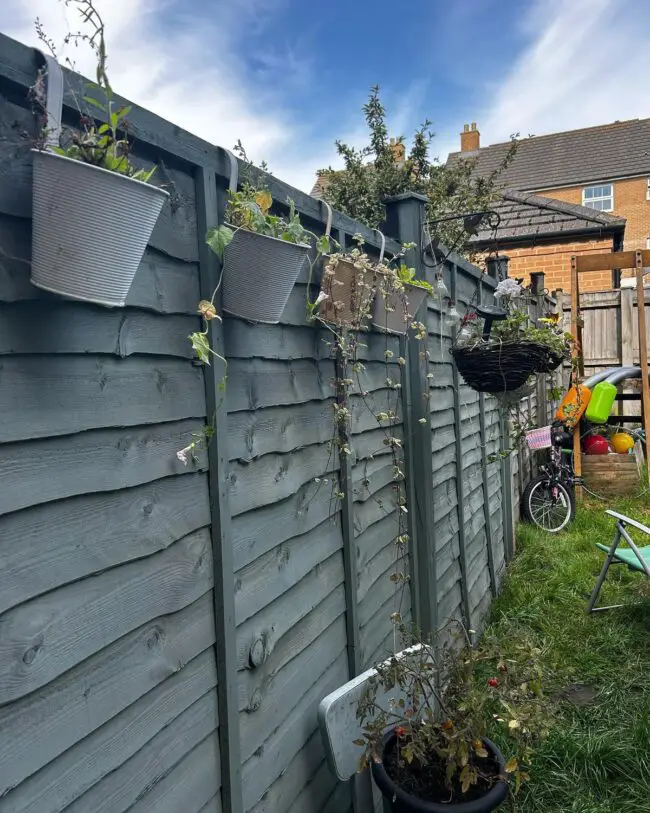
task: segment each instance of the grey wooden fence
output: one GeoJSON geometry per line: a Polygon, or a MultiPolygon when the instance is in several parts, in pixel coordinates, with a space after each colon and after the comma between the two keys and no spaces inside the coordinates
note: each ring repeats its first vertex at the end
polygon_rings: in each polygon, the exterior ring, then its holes
{"type": "MultiPolygon", "coordinates": [[[[336,362],[325,344],[328,333],[305,321],[306,277],[299,279],[279,326],[250,325],[233,318],[214,328],[212,337],[229,360],[225,407],[219,408],[221,368],[193,363],[187,336],[197,327],[196,305],[218,279],[219,263],[204,245],[203,234],[222,214],[229,167],[223,151],[134,106],[130,116],[136,161],[155,162],[171,193],[123,310],[115,311],[47,296],[30,285],[31,152],[35,126],[26,96],[40,63],[36,52],[0,35],[0,746],[0,813],[123,812],[341,813],[352,806],[351,789],[329,774],[317,729],[316,708],[322,697],[391,649],[396,513],[391,460],[382,447],[376,423],[359,398],[382,401],[386,394],[386,347],[408,363],[392,363],[390,377],[402,383],[399,427],[407,455],[410,549],[414,577],[399,609],[429,630],[451,616],[478,630],[513,549],[512,460],[488,462],[501,443],[502,421],[495,401],[465,388],[450,361],[451,326],[445,325],[435,298],[426,304],[427,342],[369,335],[358,390],[352,394],[352,454],[340,462],[330,447],[336,362]],[[216,438],[195,465],[185,468],[174,454],[216,414],[216,438]],[[332,480],[345,498],[331,501],[332,480]]],[[[419,250],[408,258],[428,280],[441,269],[459,302],[491,298],[495,282],[453,255],[437,269],[424,268],[419,250]]],[[[422,235],[423,201],[415,195],[390,204],[388,252],[422,235]]],[[[321,234],[326,214],[321,203],[273,178],[270,189],[279,206],[292,197],[308,227],[321,234]]],[[[333,223],[340,243],[360,232],[376,254],[378,235],[336,212],[333,223]]],[[[72,100],[65,97],[65,120],[75,122],[72,100]]]]}

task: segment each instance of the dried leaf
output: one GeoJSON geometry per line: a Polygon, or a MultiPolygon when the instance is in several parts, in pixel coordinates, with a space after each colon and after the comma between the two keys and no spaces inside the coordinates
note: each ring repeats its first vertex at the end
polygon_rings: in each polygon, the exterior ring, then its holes
{"type": "Polygon", "coordinates": [[[516,757],[512,757],[507,761],[505,768],[506,773],[514,773],[517,769],[519,764],[516,757]]]}

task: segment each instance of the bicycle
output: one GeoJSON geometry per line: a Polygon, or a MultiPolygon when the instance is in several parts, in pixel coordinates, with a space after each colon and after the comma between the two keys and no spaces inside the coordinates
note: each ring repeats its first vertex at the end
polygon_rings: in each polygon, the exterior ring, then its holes
{"type": "MultiPolygon", "coordinates": [[[[526,441],[531,450],[549,449],[549,461],[540,466],[540,473],[528,483],[523,493],[521,505],[523,518],[550,533],[559,533],[574,519],[576,510],[574,488],[577,485],[585,486],[582,477],[575,477],[573,465],[572,434],[568,432],[561,422],[556,422],[550,426],[526,432],[526,441]]],[[[645,442],[645,432],[641,429],[630,429],[626,431],[637,441],[645,442]]],[[[596,497],[603,499],[600,495],[590,492],[596,497]]]]}
{"type": "Polygon", "coordinates": [[[582,484],[582,478],[575,477],[572,462],[572,453],[570,449],[572,438],[561,423],[555,423],[550,426],[528,432],[525,438],[531,450],[549,449],[549,460],[540,466],[540,473],[528,483],[522,496],[522,513],[524,518],[541,529],[551,533],[560,533],[575,517],[576,507],[574,489],[575,485],[582,484]]]}

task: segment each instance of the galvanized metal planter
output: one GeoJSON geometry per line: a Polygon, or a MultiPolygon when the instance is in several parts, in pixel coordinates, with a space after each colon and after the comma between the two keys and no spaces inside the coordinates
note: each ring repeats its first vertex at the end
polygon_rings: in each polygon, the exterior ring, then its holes
{"type": "Polygon", "coordinates": [[[406,283],[404,291],[382,291],[380,286],[374,303],[372,324],[388,333],[402,335],[406,333],[410,324],[427,296],[427,289],[406,283]]]}
{"type": "Polygon", "coordinates": [[[168,193],[160,188],[129,177],[46,151],[34,150],[32,263],[31,280],[36,287],[67,297],[111,307],[123,307],[144,252],[168,193]]]}
{"type": "Polygon", "coordinates": [[[278,323],[297,279],[307,260],[310,247],[305,244],[296,244],[238,228],[224,252],[223,287],[223,310],[233,315],[250,321],[273,324],[278,323]]]}

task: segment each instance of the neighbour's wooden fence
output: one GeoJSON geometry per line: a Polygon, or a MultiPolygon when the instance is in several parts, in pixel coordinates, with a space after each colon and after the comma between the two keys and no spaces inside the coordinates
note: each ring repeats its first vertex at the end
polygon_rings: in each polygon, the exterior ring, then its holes
{"type": "MultiPolygon", "coordinates": [[[[0,813],[178,813],[345,813],[352,805],[351,787],[337,783],[325,763],[315,712],[322,697],[393,648],[394,587],[388,579],[394,563],[397,516],[392,467],[370,414],[353,393],[351,455],[341,463],[330,448],[336,365],[324,341],[328,334],[305,319],[307,276],[299,278],[279,325],[251,325],[230,317],[212,335],[229,361],[225,408],[219,408],[221,368],[194,363],[186,336],[198,327],[197,301],[212,291],[219,272],[218,260],[205,248],[204,233],[222,217],[230,168],[223,151],[134,106],[130,116],[135,162],[159,165],[159,179],[171,192],[124,309],[117,311],[47,296],[30,285],[31,152],[36,127],[26,97],[40,63],[37,53],[0,34],[0,643],[0,813]],[[174,454],[216,416],[216,435],[208,450],[186,469],[174,454]],[[335,479],[344,499],[332,502],[329,481],[335,479]]],[[[496,400],[470,391],[460,380],[448,352],[452,331],[432,298],[423,313],[427,342],[370,334],[358,391],[382,404],[386,394],[386,348],[394,352],[390,378],[401,381],[400,427],[406,458],[412,581],[400,611],[428,631],[451,616],[478,630],[514,549],[511,457],[489,462],[503,444],[503,421],[496,400]]],[[[439,266],[457,301],[492,300],[495,281],[453,254],[439,266]]],[[[391,204],[389,253],[403,241],[421,242],[424,202],[408,196],[391,204]]],[[[327,213],[321,203],[273,178],[269,185],[278,208],[292,198],[307,227],[322,234],[327,213]]],[[[378,235],[335,212],[335,236],[342,243],[361,232],[371,253],[378,254],[378,235]]],[[[422,278],[435,279],[417,251],[410,258],[422,278]]],[[[78,121],[69,96],[63,114],[69,126],[78,121]]]]}
{"type": "MultiPolygon", "coordinates": [[[[587,377],[609,367],[620,366],[630,366],[639,364],[637,293],[635,288],[623,288],[615,290],[582,293],[580,297],[580,308],[583,321],[583,352],[585,372],[587,377]]],[[[569,292],[556,292],[556,298],[561,304],[566,329],[571,330],[571,305],[569,292]]],[[[625,409],[626,414],[635,415],[641,413],[641,403],[634,401],[619,402],[620,409],[625,409]]],[[[650,337],[650,287],[645,287],[645,315],[650,337]]],[[[623,389],[627,392],[640,392],[640,380],[633,380],[626,383],[623,389]]]]}

